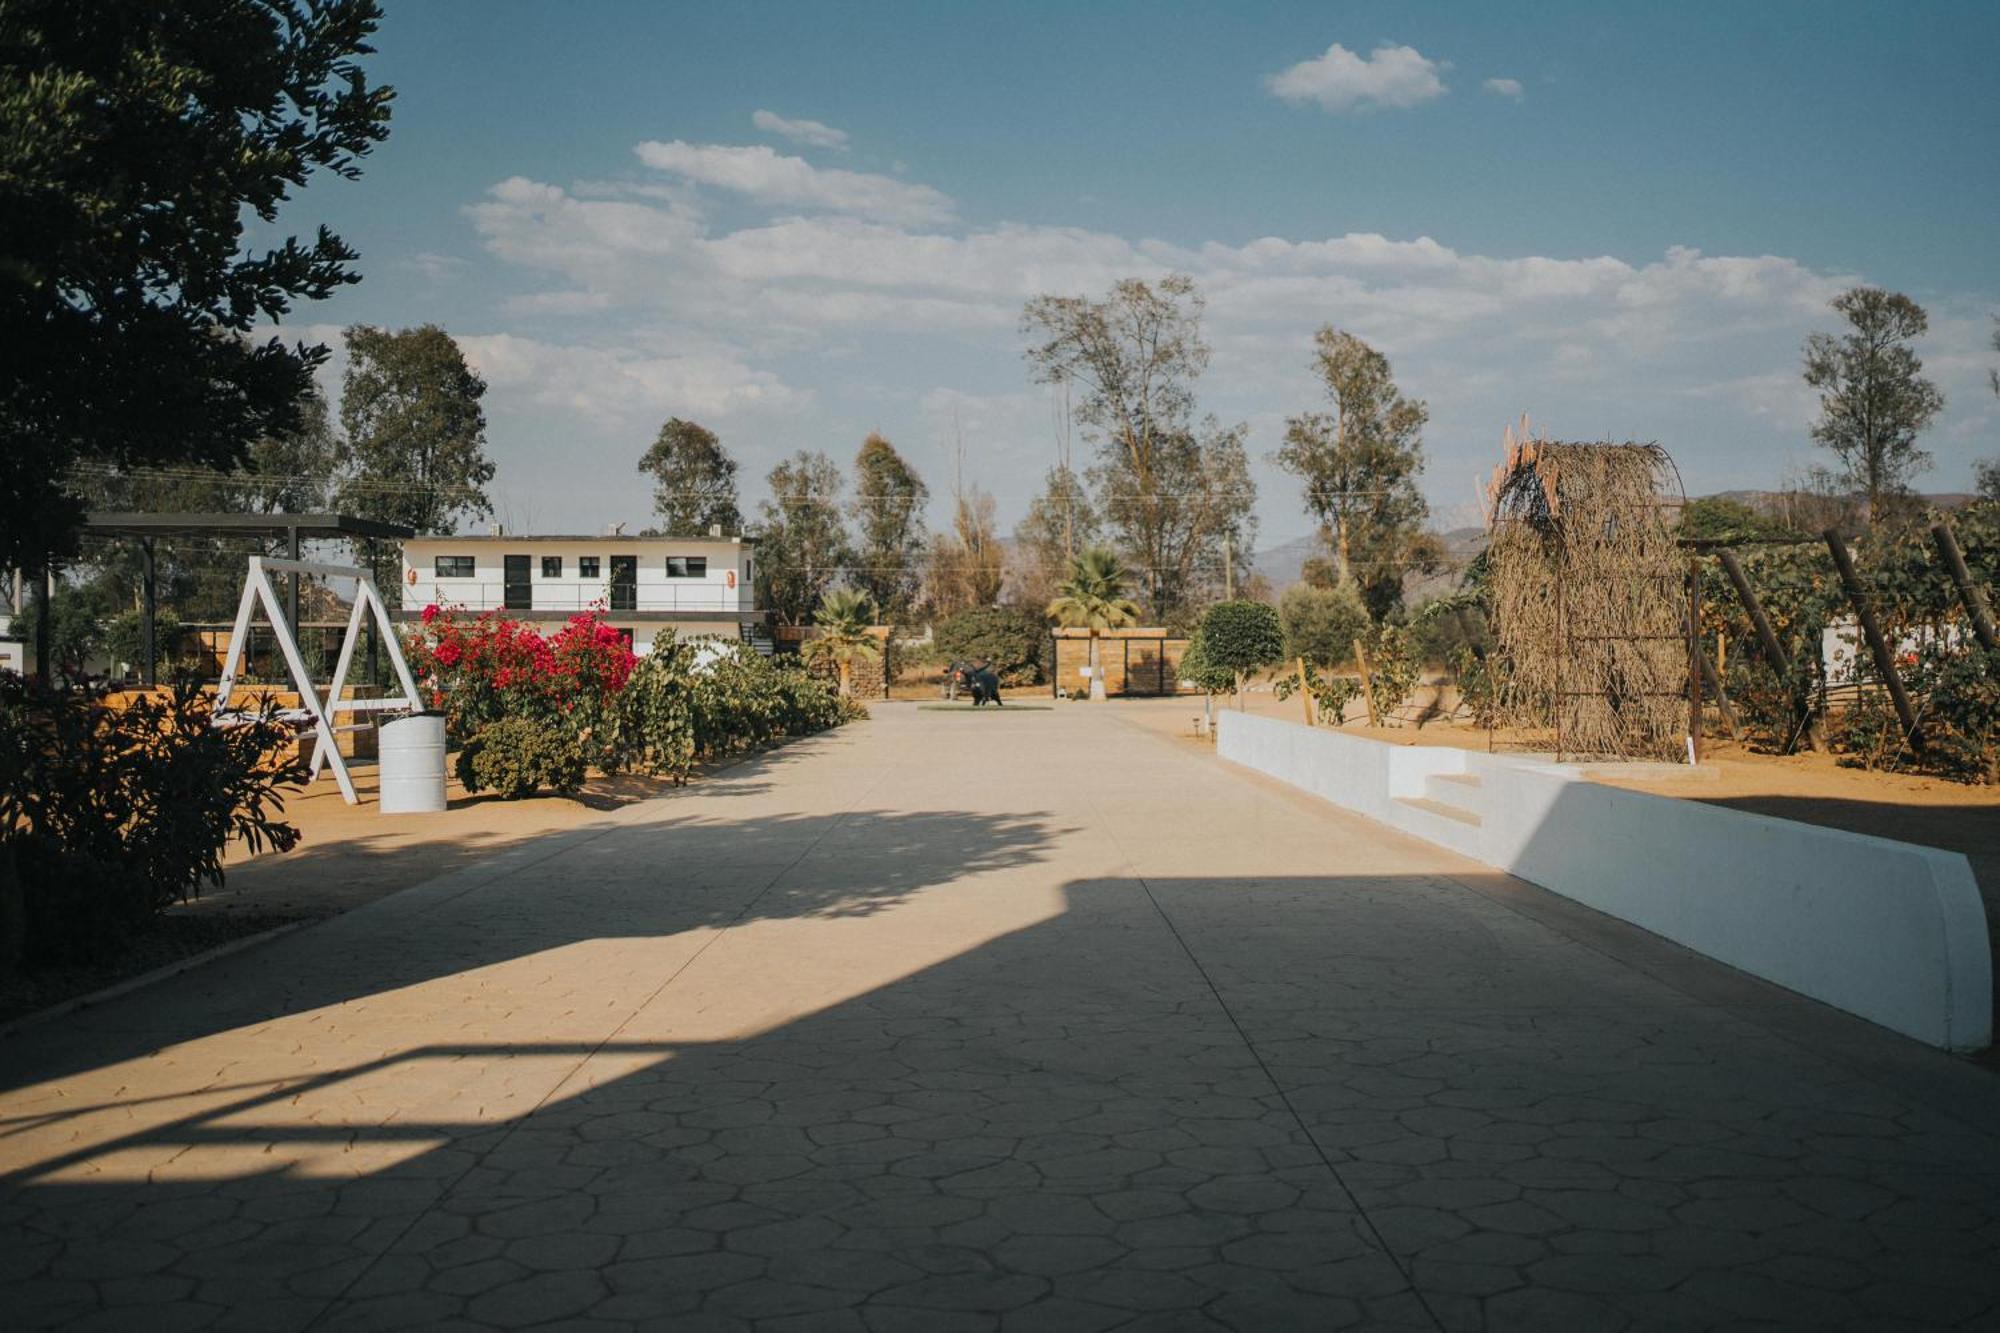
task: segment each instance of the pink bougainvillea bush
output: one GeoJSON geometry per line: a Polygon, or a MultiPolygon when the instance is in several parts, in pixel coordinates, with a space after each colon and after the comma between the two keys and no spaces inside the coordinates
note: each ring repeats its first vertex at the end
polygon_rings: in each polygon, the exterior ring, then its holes
{"type": "Polygon", "coordinates": [[[429,705],[446,713],[449,742],[461,750],[459,771],[470,791],[490,787],[515,796],[540,787],[574,790],[586,765],[607,772],[630,770],[684,782],[694,764],[865,717],[867,712],[795,663],[766,658],[738,643],[702,651],[663,628],[645,659],[635,656],[621,633],[594,611],[577,616],[549,637],[499,611],[479,615],[430,605],[408,643],[408,657],[429,705]]]}
{"type": "Polygon", "coordinates": [[[407,642],[408,658],[430,705],[446,714],[448,734],[454,743],[463,743],[483,727],[506,718],[526,718],[563,727],[584,737],[601,728],[606,709],[628,679],[638,660],[621,634],[594,611],[578,614],[552,636],[545,637],[531,626],[495,611],[469,617],[464,612],[432,605],[423,610],[421,627],[407,642]]]}

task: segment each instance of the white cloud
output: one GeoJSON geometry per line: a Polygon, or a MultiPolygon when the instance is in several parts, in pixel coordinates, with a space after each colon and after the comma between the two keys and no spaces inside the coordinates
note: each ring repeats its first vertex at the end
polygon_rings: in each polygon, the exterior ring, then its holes
{"type": "Polygon", "coordinates": [[[849,136],[846,132],[817,121],[808,119],[790,119],[764,109],[758,109],[753,113],[752,122],[755,128],[805,145],[846,151],[849,146],[849,136]]]}
{"type": "Polygon", "coordinates": [[[1484,92],[1518,101],[1524,97],[1525,90],[1522,82],[1516,79],[1496,77],[1486,79],[1481,85],[1484,92]]]}
{"type": "MultiPolygon", "coordinates": [[[[1190,273],[1207,298],[1212,361],[1201,387],[1203,409],[1252,424],[1251,453],[1267,496],[1267,530],[1295,528],[1295,485],[1267,466],[1285,415],[1314,406],[1321,392],[1308,371],[1311,331],[1327,321],[1358,333],[1392,356],[1399,384],[1432,404],[1429,485],[1442,503],[1462,502],[1474,474],[1490,469],[1500,426],[1528,409],[1553,432],[1584,438],[1658,438],[1674,452],[1695,491],[1775,483],[1788,453],[1806,454],[1811,404],[1797,376],[1804,334],[1834,324],[1826,303],[1858,276],[1817,270],[1784,255],[1711,255],[1683,246],[1653,256],[1468,254],[1430,236],[1342,235],[1186,245],[1086,228],[991,222],[968,227],[771,202],[746,220],[706,217],[684,194],[645,187],[563,187],[514,177],[467,211],[486,251],[530,279],[514,307],[550,321],[586,313],[580,343],[494,334],[472,342],[501,402],[531,405],[541,421],[618,421],[618,440],[642,436],[667,412],[754,415],[758,428],[740,433],[747,475],[794,448],[832,448],[877,426],[905,445],[934,487],[949,487],[953,432],[965,431],[968,478],[994,490],[1007,523],[1021,511],[1054,450],[1046,395],[1028,383],[1018,326],[1022,302],[1040,292],[1101,293],[1120,277],[1190,273]]],[[[1939,484],[1954,483],[1993,436],[1967,423],[2000,411],[1984,380],[1992,361],[1985,308],[1938,310],[1921,352],[1953,402],[1935,437],[1939,484]]]]}
{"type": "Polygon", "coordinates": [[[929,186],[910,184],[881,175],[815,167],[800,158],[780,154],[767,146],[696,145],[677,140],[643,142],[634,150],[644,164],[700,184],[739,193],[756,202],[774,206],[830,210],[904,223],[936,223],[950,220],[954,207],[949,197],[929,186]]]}
{"type": "Polygon", "coordinates": [[[417,251],[401,262],[404,266],[428,282],[439,283],[455,277],[466,269],[468,261],[462,258],[426,251],[417,251]]]}
{"type": "Polygon", "coordinates": [[[802,407],[809,397],[785,385],[773,372],[751,368],[734,350],[691,339],[676,347],[673,340],[653,339],[654,346],[556,344],[507,333],[456,335],[458,344],[495,396],[538,408],[562,410],[611,428],[640,429],[670,413],[718,418],[751,411],[790,412],[802,407]]]}
{"type": "Polygon", "coordinates": [[[1315,102],[1330,112],[1372,107],[1410,108],[1444,95],[1447,90],[1439,75],[1445,67],[1406,45],[1381,45],[1365,58],[1335,42],[1320,58],[1301,62],[1267,78],[1266,85],[1275,96],[1292,103],[1315,102]]]}

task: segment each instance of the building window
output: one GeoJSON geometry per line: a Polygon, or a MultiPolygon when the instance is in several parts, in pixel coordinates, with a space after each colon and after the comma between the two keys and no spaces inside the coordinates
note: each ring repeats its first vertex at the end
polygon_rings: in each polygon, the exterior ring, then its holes
{"type": "Polygon", "coordinates": [[[578,572],[580,578],[593,579],[600,577],[600,562],[598,557],[583,556],[578,558],[578,572]]]}
{"type": "Polygon", "coordinates": [[[666,575],[670,578],[705,578],[707,571],[707,558],[700,556],[692,557],[666,557],[666,575]]]}
{"type": "Polygon", "coordinates": [[[435,562],[435,576],[440,579],[468,579],[475,577],[475,559],[471,556],[437,556],[435,562]]]}
{"type": "Polygon", "coordinates": [[[560,579],[563,574],[563,562],[561,556],[542,556],[540,564],[541,577],[548,579],[560,579]]]}

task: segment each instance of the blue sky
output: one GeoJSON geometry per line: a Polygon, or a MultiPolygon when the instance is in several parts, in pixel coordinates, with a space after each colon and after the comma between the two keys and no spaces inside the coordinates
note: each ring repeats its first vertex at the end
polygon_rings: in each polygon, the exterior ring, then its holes
{"type": "Polygon", "coordinates": [[[499,517],[544,531],[643,521],[649,501],[632,465],[667,414],[708,423],[742,461],[751,500],[775,459],[803,446],[849,461],[865,432],[880,428],[944,491],[962,437],[966,480],[993,491],[1010,526],[1056,452],[1050,398],[1021,363],[1018,309],[1036,291],[1100,292],[1119,276],[1191,272],[1209,298],[1203,409],[1249,426],[1266,545],[1307,531],[1295,484],[1268,464],[1289,415],[1321,406],[1305,363],[1320,323],[1352,330],[1390,354],[1404,390],[1431,404],[1426,487],[1446,524],[1463,523],[1505,425],[1525,410],[1553,436],[1660,439],[1695,491],[1773,486],[1814,459],[1798,344],[1833,323],[1825,301],[1858,280],[1904,289],[1932,311],[1921,353],[1948,396],[1926,487],[1968,488],[1974,459],[2000,455],[2000,403],[1986,385],[1993,312],[1999,311],[2000,6],[1989,4],[1368,5],[591,5],[392,0],[370,73],[399,89],[391,135],[356,182],[316,181],[285,218],[297,228],[325,219],[361,250],[366,281],[290,321],[322,339],[347,322],[444,324],[486,376],[499,517]]]}

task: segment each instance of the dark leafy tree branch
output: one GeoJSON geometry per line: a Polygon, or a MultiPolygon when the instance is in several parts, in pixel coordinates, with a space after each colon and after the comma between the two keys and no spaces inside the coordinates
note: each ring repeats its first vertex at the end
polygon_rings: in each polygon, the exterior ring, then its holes
{"type": "Polygon", "coordinates": [[[325,227],[259,251],[245,249],[246,220],[276,223],[285,203],[318,172],[349,178],[387,130],[391,90],[370,85],[359,63],[380,18],[376,0],[188,0],[170,5],[122,0],[73,5],[0,1],[0,343],[9,349],[0,363],[0,562],[38,570],[71,553],[85,502],[69,482],[80,459],[121,467],[182,463],[227,470],[242,464],[253,440],[293,433],[324,348],[249,337],[254,326],[357,280],[352,249],[325,227]]]}

